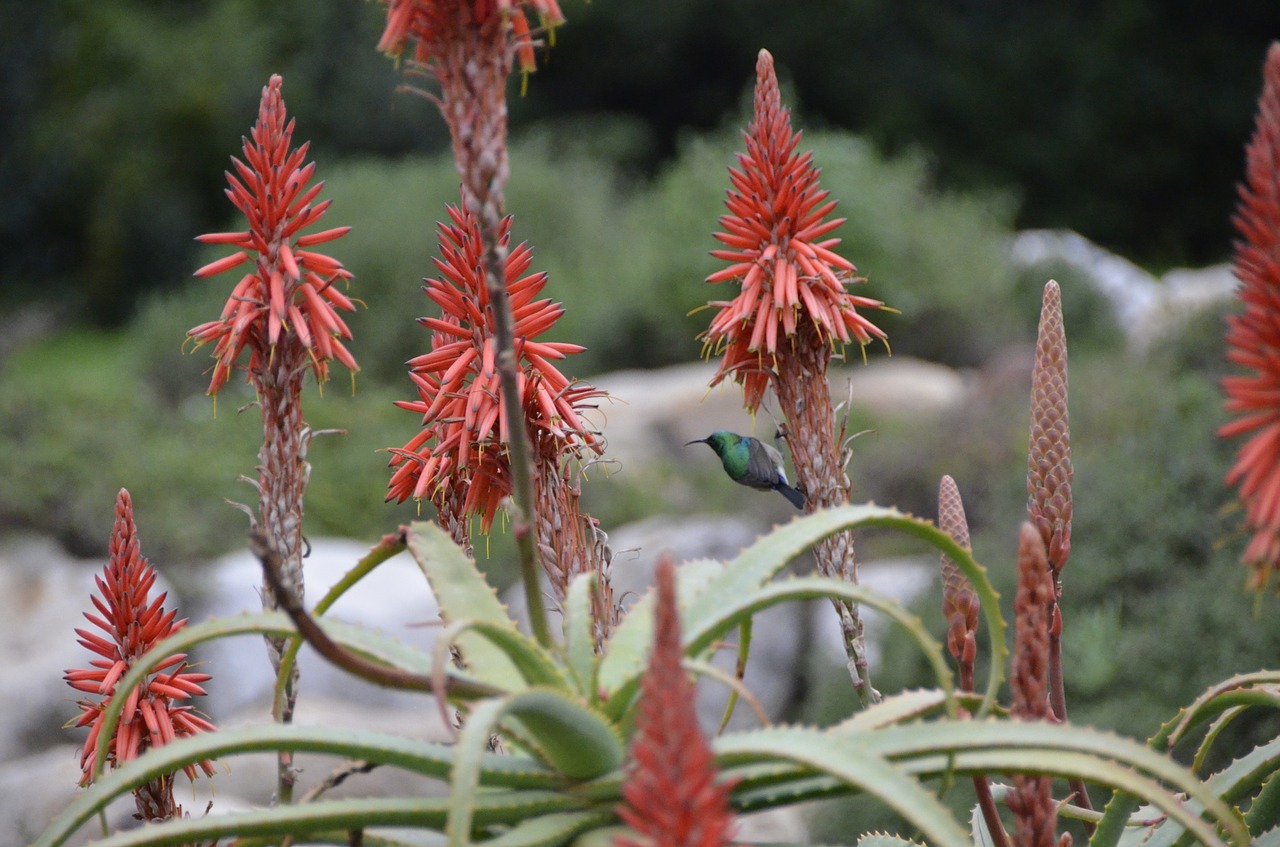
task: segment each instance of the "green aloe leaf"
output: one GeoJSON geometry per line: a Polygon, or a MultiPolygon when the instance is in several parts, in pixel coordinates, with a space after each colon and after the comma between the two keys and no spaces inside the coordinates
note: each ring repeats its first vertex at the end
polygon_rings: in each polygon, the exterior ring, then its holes
{"type": "MultiPolygon", "coordinates": [[[[360,759],[443,780],[447,779],[454,763],[454,747],[400,736],[341,727],[285,725],[275,723],[206,733],[178,739],[167,745],[149,750],[145,754],[104,775],[77,796],[51,824],[32,847],[56,847],[116,798],[149,781],[208,759],[224,760],[234,755],[282,751],[320,753],[348,759],[360,759]]],[[[560,784],[560,777],[529,758],[485,754],[480,761],[480,779],[487,785],[515,788],[544,789],[560,784]]]]}
{"type": "Polygon", "coordinates": [[[895,835],[880,833],[870,833],[859,837],[856,843],[856,847],[923,847],[918,842],[895,835]]]}
{"type": "Polygon", "coordinates": [[[605,827],[616,821],[616,817],[611,811],[575,811],[549,814],[522,822],[498,836],[483,841],[484,847],[555,847],[569,843],[573,839],[587,832],[605,827]]]}
{"type": "Polygon", "coordinates": [[[578,692],[592,703],[596,697],[596,680],[597,660],[596,656],[592,597],[599,577],[593,572],[576,575],[570,582],[563,606],[563,648],[566,664],[578,687],[578,692]]]}
{"type": "Polygon", "coordinates": [[[987,714],[994,705],[1008,656],[1004,621],[999,612],[999,596],[987,577],[985,569],[947,534],[931,523],[890,508],[864,504],[824,509],[797,519],[770,532],[729,562],[718,578],[691,600],[684,624],[693,632],[719,616],[721,606],[727,599],[742,597],[755,590],[778,573],[793,559],[812,548],[818,541],[840,531],[874,527],[890,528],[921,539],[952,559],[971,581],[978,596],[987,625],[987,635],[991,652],[990,671],[983,703],[978,712],[980,716],[987,714]]]}
{"type": "Polygon", "coordinates": [[[956,771],[1026,771],[1082,778],[1128,790],[1140,780],[1140,797],[1159,806],[1195,832],[1205,843],[1220,844],[1211,827],[1189,810],[1173,792],[1183,793],[1206,809],[1237,843],[1248,843],[1248,833],[1238,815],[1191,772],[1169,758],[1136,741],[1084,727],[1020,721],[972,721],[941,719],[933,722],[891,727],[855,734],[868,749],[896,761],[909,757],[933,757],[927,764],[941,774],[953,763],[956,771]]]}
{"type": "MultiPolygon", "coordinates": [[[[206,641],[244,635],[296,636],[297,632],[286,614],[278,612],[263,612],[216,618],[188,627],[161,642],[139,658],[117,684],[117,691],[130,691],[164,659],[176,653],[184,653],[206,641]]],[[[334,620],[317,619],[318,625],[338,644],[373,660],[427,677],[432,673],[431,656],[375,631],[334,620]]],[[[98,744],[95,777],[100,775],[107,761],[106,753],[125,703],[125,698],[113,698],[104,711],[98,744]]],[[[446,674],[451,686],[463,697],[489,696],[496,692],[492,688],[451,670],[446,674]]]]}
{"type": "Polygon", "coordinates": [[[491,736],[504,726],[538,755],[549,768],[571,780],[591,779],[618,769],[622,764],[624,753],[622,741],[613,727],[599,713],[559,690],[531,688],[499,698],[492,698],[477,702],[468,715],[457,742],[455,764],[450,780],[452,791],[449,801],[449,818],[446,831],[451,847],[469,845],[478,799],[487,795],[480,791],[483,765],[491,736]]]}
{"type": "MultiPolygon", "coordinates": [[[[158,823],[120,833],[92,843],[97,847],[173,847],[225,838],[295,836],[300,842],[309,843],[313,834],[327,837],[371,827],[408,827],[439,831],[444,827],[448,813],[448,797],[404,797],[328,800],[158,823]]],[[[562,793],[549,791],[488,792],[477,797],[473,809],[473,819],[476,825],[514,825],[532,817],[571,810],[575,802],[562,793]]]]}
{"type": "Polygon", "coordinates": [[[814,730],[793,728],[772,728],[724,736],[712,743],[718,757],[727,764],[758,759],[764,757],[795,762],[831,776],[879,800],[919,830],[929,843],[938,847],[971,847],[967,832],[934,794],[923,787],[903,770],[854,739],[814,730]]]}
{"type": "MultiPolygon", "coordinates": [[[[612,695],[623,685],[636,679],[644,672],[646,660],[653,643],[654,592],[650,589],[631,607],[608,641],[598,666],[597,685],[608,695],[612,695]]],[[[704,588],[721,574],[725,566],[722,562],[705,559],[698,559],[680,564],[677,570],[677,598],[682,610],[682,622],[691,597],[697,596],[704,588]]]]}
{"type": "MultiPolygon", "coordinates": [[[[825,577],[811,576],[770,583],[723,598],[715,614],[707,614],[691,621],[684,633],[686,653],[697,655],[742,622],[761,610],[780,603],[822,598],[846,599],[881,611],[904,628],[920,648],[933,669],[949,711],[954,713],[956,707],[952,690],[952,673],[943,655],[941,644],[928,633],[920,619],[893,600],[861,586],[825,577]]],[[[621,680],[607,703],[606,712],[617,719],[621,717],[633,700],[641,675],[637,673],[629,679],[621,680]]]]}
{"type": "MultiPolygon", "coordinates": [[[[441,614],[447,623],[465,620],[484,622],[518,632],[518,628],[499,599],[495,590],[487,583],[475,564],[439,526],[424,522],[414,522],[408,529],[408,547],[413,557],[428,579],[441,610],[441,614]]],[[[478,679],[506,690],[522,677],[511,659],[503,650],[484,638],[475,635],[464,637],[459,643],[469,672],[478,679]]]]}
{"type": "MultiPolygon", "coordinates": [[[[519,680],[507,680],[507,689],[521,687],[515,683],[522,681],[530,686],[540,686],[568,691],[574,690],[563,670],[545,650],[533,639],[516,630],[501,624],[475,620],[460,620],[452,623],[441,632],[436,642],[434,659],[437,667],[447,666],[450,645],[464,640],[470,632],[481,636],[506,655],[519,674],[519,680]]],[[[475,640],[467,639],[472,645],[475,640]]]]}

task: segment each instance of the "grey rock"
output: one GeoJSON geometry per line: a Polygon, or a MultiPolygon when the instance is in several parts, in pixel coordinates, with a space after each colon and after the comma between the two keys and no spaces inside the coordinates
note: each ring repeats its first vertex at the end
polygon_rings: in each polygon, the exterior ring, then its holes
{"type": "MultiPolygon", "coordinates": [[[[422,572],[406,553],[384,562],[349,591],[327,612],[328,617],[373,628],[429,653],[439,626],[438,606],[422,572]]],[[[216,716],[242,711],[252,706],[269,711],[274,681],[264,642],[256,637],[238,637],[211,642],[199,652],[213,678],[206,686],[209,692],[207,711],[216,716]]],[[[260,611],[261,570],[258,561],[245,550],[222,558],[208,566],[207,592],[194,618],[234,615],[246,611],[260,611]]],[[[387,691],[355,678],[331,665],[307,646],[299,653],[300,702],[309,697],[330,697],[381,708],[407,708],[421,701],[416,695],[387,691]]],[[[320,538],[311,540],[311,554],[303,561],[308,605],[315,602],[369,551],[369,546],[356,541],[320,538]]]]}
{"type": "Polygon", "coordinates": [[[1078,270],[1092,288],[1109,303],[1118,326],[1125,332],[1132,350],[1141,354],[1154,342],[1177,330],[1188,318],[1233,296],[1237,284],[1228,265],[1221,265],[1198,270],[1178,269],[1157,278],[1130,261],[1095,244],[1072,230],[1026,230],[1015,235],[1010,250],[1011,261],[1018,267],[1030,267],[1047,262],[1062,262],[1078,270]]]}

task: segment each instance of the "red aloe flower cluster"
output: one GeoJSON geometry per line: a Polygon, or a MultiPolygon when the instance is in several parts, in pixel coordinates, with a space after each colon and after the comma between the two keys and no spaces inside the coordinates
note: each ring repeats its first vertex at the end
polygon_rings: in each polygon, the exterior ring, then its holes
{"type": "MultiPolygon", "coordinates": [[[[81,752],[82,786],[91,783],[96,763],[95,749],[103,727],[103,717],[109,703],[119,695],[127,698],[107,754],[109,763],[114,766],[135,758],[147,749],[161,746],[176,738],[216,729],[185,700],[206,694],[201,685],[211,676],[190,669],[186,654],[175,654],[161,660],[139,686],[127,692],[117,691],[117,683],[143,654],[184,627],[187,620],[176,620],[176,610],[164,611],[165,594],[150,597],[157,575],[141,554],[129,492],[122,489],[118,495],[108,563],[96,582],[100,596],[90,597],[97,613],[84,613],[94,629],[76,629],[80,644],[96,654],[88,669],[68,669],[64,677],[72,688],[98,698],[79,701],[81,713],[74,725],[92,727],[81,752]]],[[[138,790],[139,810],[148,820],[173,817],[171,776],[164,791],[145,786],[138,790]],[[168,805],[158,796],[167,794],[168,805]]],[[[214,771],[211,761],[203,761],[198,767],[211,777],[214,771]]],[[[188,778],[195,779],[196,765],[184,768],[188,778]]]]}
{"type": "Polygon", "coordinates": [[[1280,42],[1271,45],[1264,66],[1264,86],[1259,102],[1255,131],[1246,150],[1246,179],[1239,189],[1239,203],[1234,222],[1243,239],[1235,244],[1234,271],[1242,283],[1238,295],[1245,308],[1242,314],[1228,318],[1227,340],[1229,361],[1248,370],[1249,374],[1224,378],[1221,384],[1227,397],[1226,408],[1236,418],[1218,430],[1221,437],[1249,435],[1225,481],[1239,487],[1239,497],[1246,510],[1246,522],[1253,536],[1244,553],[1244,561],[1252,568],[1251,589],[1263,589],[1280,562],[1280,325],[1276,322],[1280,311],[1280,42]]]}
{"type": "MultiPolygon", "coordinates": [[[[501,499],[511,493],[510,467],[505,445],[509,439],[495,358],[494,317],[485,280],[484,247],[478,219],[463,207],[449,206],[450,223],[439,224],[440,257],[434,261],[441,277],[427,280],[424,293],[442,309],[441,318],[425,317],[418,321],[432,332],[431,351],[409,361],[410,374],[418,390],[419,400],[396,402],[399,407],[423,414],[423,429],[401,449],[392,449],[391,467],[396,467],[389,484],[388,500],[429,499],[443,511],[459,508],[464,514],[481,516],[483,531],[489,531],[501,499]]],[[[558,466],[561,457],[585,449],[602,452],[601,439],[579,417],[585,401],[603,396],[602,391],[568,380],[552,362],[585,349],[576,344],[536,341],[563,313],[562,307],[548,299],[535,299],[547,282],[545,272],[529,273],[533,250],[524,242],[507,253],[504,279],[512,310],[522,409],[536,457],[558,466]]],[[[510,242],[511,217],[505,217],[499,230],[503,250],[510,242]]]]}
{"type": "Polygon", "coordinates": [[[253,268],[235,285],[219,319],[193,328],[187,333],[200,344],[215,342],[215,365],[208,393],[217,394],[246,346],[250,349],[249,374],[263,373],[285,334],[295,335],[320,382],[328,378],[328,362],[335,358],[353,371],[359,368],[342,341],[352,336],[337,310],[353,311],[353,302],[334,285],[352,276],[335,258],[306,249],[344,236],[351,228],[340,227],[302,235],[301,231],[322,219],[331,201],[315,202],[324,182],[307,187],[315,171],[315,162],[304,164],[310,144],[292,147],[294,120],[288,120],[281,93],[282,77],[274,74],[263,90],[258,120],[243,143],[244,161],[231,157],[236,173],[226,172],[228,197],[250,223],[247,231],[206,234],[196,239],[204,243],[234,245],[239,251],[196,270],[196,277],[211,277],[253,260],[253,268]]]}
{"type": "Polygon", "coordinates": [[[753,411],[759,406],[776,366],[776,355],[783,344],[868,344],[873,337],[884,339],[886,334],[859,313],[858,308],[882,308],[883,302],[850,294],[845,287],[856,280],[854,264],[832,251],[841,239],[829,236],[846,219],[827,217],[837,205],[819,185],[819,172],[810,153],[796,152],[802,135],[792,130],[789,110],[782,106],[771,54],[762,49],[758,59],[754,119],[744,134],[747,152],[738,154],[739,167],[730,169],[731,186],[726,203],[729,213],[719,219],[724,230],[714,236],[727,246],[712,254],[732,264],[707,278],[708,282],[738,281],[741,290],[733,300],[713,304],[721,307],[704,336],[706,343],[725,350],[714,384],[731,375],[744,385],[747,407],[753,411]]]}
{"type": "Polygon", "coordinates": [[[385,0],[388,7],[386,26],[378,45],[379,50],[392,56],[401,57],[408,41],[415,41],[414,61],[424,64],[439,56],[449,42],[454,40],[453,32],[460,24],[479,28],[496,17],[509,20],[511,28],[511,43],[519,59],[522,71],[528,73],[536,70],[530,26],[525,11],[525,7],[539,16],[541,26],[551,28],[562,24],[565,19],[555,0],[385,0]]]}
{"type": "Polygon", "coordinates": [[[644,677],[632,753],[633,767],[622,793],[626,804],[618,809],[619,817],[644,840],[621,837],[615,840],[615,847],[638,847],[655,844],[664,847],[719,847],[729,844],[734,822],[728,805],[732,782],[717,782],[712,751],[697,722],[693,684],[681,664],[683,655],[675,585],[675,565],[669,557],[662,558],[656,571],[657,595],[654,629],[655,639],[648,670],[644,677]]]}

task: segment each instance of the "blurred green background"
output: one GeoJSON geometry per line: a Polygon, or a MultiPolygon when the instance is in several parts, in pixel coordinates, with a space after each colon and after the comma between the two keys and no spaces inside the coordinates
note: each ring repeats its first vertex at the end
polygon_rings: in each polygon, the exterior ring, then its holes
{"type": "MultiPolygon", "coordinates": [[[[562,0],[568,21],[522,97],[513,82],[510,212],[567,313],[551,335],[589,347],[565,366],[575,376],[696,360],[707,313],[687,314],[721,292],[700,282],[717,264],[708,254],[749,105],[756,50],[771,49],[791,107],[846,223],[841,248],[870,280],[861,292],[887,300],[902,314],[881,317],[897,355],[912,355],[991,377],[954,420],[902,420],[859,445],[851,470],[857,494],[930,515],[940,473],[960,479],[979,554],[1006,591],[1023,509],[1028,375],[998,379],[999,363],[1028,349],[1048,269],[1016,270],[1007,257],[1009,238],[1024,227],[1070,227],[1154,272],[1229,259],[1230,217],[1268,40],[1280,35],[1280,7],[1273,0],[1049,2],[662,0],[646,3],[562,0]]],[[[0,283],[5,321],[0,346],[0,533],[44,532],[82,556],[104,552],[116,489],[132,490],[147,555],[178,570],[238,545],[244,517],[222,501],[252,499],[237,475],[252,472],[261,430],[246,387],[230,383],[216,405],[205,396],[207,353],[183,354],[184,330],[216,315],[230,282],[191,279],[190,271],[221,253],[197,250],[195,234],[235,227],[221,173],[255,118],[259,90],[273,71],[284,75],[284,97],[334,202],[325,224],[355,228],[330,251],[357,275],[350,292],[368,305],[350,320],[361,367],[354,395],[343,373],[305,400],[311,425],[348,430],[313,445],[308,533],[374,539],[416,511],[384,505],[386,446],[404,444],[417,421],[391,404],[411,392],[401,364],[429,342],[413,319],[430,311],[419,281],[431,271],[435,223],[458,192],[444,127],[427,100],[400,92],[392,63],[374,51],[384,7],[372,2],[68,0],[48,5],[9,2],[0,6],[0,283]]],[[[1219,443],[1222,309],[1208,313],[1142,356],[1128,351],[1110,310],[1086,287],[1063,280],[1071,363],[1076,522],[1065,596],[1073,717],[1145,736],[1176,705],[1234,671],[1274,665],[1280,633],[1272,600],[1254,617],[1236,558],[1243,542],[1222,481],[1233,447],[1219,443]]],[[[590,482],[587,507],[608,526],[675,508],[661,488],[638,490],[621,475],[590,482]]],[[[738,506],[714,468],[699,469],[691,482],[716,509],[738,506]]],[[[890,647],[885,690],[920,680],[920,668],[890,647]]]]}

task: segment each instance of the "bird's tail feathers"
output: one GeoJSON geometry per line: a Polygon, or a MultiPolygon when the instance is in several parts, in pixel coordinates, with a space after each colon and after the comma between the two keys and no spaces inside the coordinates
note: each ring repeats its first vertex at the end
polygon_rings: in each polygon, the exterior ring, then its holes
{"type": "Polygon", "coordinates": [[[803,509],[806,503],[806,498],[804,494],[784,482],[779,482],[774,487],[790,501],[795,508],[799,509],[803,509]]]}

